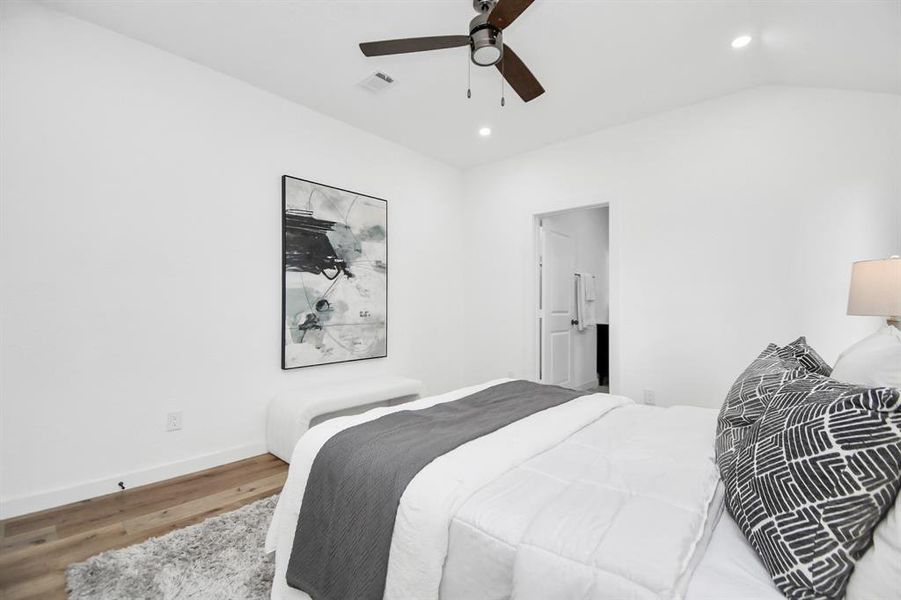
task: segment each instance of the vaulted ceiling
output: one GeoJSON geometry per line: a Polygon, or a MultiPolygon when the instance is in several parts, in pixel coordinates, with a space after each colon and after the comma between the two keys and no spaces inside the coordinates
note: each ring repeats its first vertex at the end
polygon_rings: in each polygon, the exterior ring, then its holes
{"type": "Polygon", "coordinates": [[[461,168],[498,159],[602,128],[762,84],[786,84],[840,88],[901,94],[901,0],[704,0],[537,0],[505,33],[505,40],[529,66],[548,92],[526,105],[508,87],[506,107],[500,107],[501,79],[496,69],[472,67],[472,99],[467,99],[468,50],[464,48],[375,58],[363,57],[358,42],[404,37],[468,33],[468,22],[475,14],[470,0],[179,0],[46,0],[45,4],[192,60],[461,168]],[[398,83],[382,92],[372,93],[357,84],[377,70],[389,74],[398,83]],[[745,33],[754,39],[745,49],[732,49],[731,40],[745,33]],[[486,126],[492,129],[491,137],[480,137],[477,130],[486,126]]]}

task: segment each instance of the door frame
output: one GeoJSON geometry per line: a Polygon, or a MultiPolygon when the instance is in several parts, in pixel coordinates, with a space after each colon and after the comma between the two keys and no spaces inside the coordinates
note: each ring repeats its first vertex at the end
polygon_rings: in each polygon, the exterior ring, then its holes
{"type": "Polygon", "coordinates": [[[540,226],[543,219],[567,213],[600,208],[608,208],[608,284],[610,332],[609,349],[610,394],[620,394],[621,379],[620,350],[620,314],[618,290],[620,278],[617,228],[618,222],[614,201],[589,203],[552,211],[532,213],[532,242],[529,314],[527,328],[529,334],[532,360],[532,379],[540,382],[541,370],[541,321],[542,317],[540,301],[541,297],[541,270],[540,266],[541,250],[540,226]]]}

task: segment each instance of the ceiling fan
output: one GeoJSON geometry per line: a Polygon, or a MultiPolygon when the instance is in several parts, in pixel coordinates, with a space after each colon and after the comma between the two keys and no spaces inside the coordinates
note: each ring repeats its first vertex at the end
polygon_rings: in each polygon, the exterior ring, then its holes
{"type": "Polygon", "coordinates": [[[469,35],[457,35],[409,38],[360,43],[360,48],[366,57],[408,53],[468,46],[472,62],[479,66],[495,66],[524,102],[528,102],[543,94],[545,90],[522,61],[510,47],[503,43],[503,30],[512,23],[531,5],[534,0],[473,0],[473,7],[480,13],[470,21],[469,35]]]}

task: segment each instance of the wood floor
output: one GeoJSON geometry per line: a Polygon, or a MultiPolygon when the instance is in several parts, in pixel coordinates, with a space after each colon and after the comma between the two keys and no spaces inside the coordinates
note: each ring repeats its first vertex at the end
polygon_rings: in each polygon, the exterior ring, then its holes
{"type": "Polygon", "coordinates": [[[0,522],[0,600],[39,599],[65,599],[65,567],[106,550],[127,546],[203,520],[279,492],[286,478],[288,465],[270,454],[266,454],[193,474],[0,522]]]}

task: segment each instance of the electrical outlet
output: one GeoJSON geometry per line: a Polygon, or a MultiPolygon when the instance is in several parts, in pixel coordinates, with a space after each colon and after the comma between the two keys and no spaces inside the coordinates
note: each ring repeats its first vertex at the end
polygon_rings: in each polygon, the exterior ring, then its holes
{"type": "Polygon", "coordinates": [[[167,414],[166,425],[166,431],[170,432],[174,431],[181,430],[183,426],[182,415],[182,411],[177,411],[175,412],[171,412],[167,414]]]}
{"type": "Polygon", "coordinates": [[[656,399],[654,390],[645,389],[643,392],[643,400],[644,404],[649,405],[656,405],[656,399]]]}

